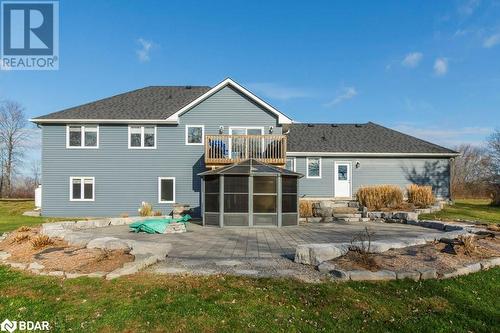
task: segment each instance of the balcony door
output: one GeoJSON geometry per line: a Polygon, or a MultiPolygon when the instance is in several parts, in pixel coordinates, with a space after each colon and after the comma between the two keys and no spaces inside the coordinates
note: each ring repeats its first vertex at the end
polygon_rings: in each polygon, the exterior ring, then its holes
{"type": "MultiPolygon", "coordinates": [[[[259,158],[262,153],[263,143],[261,138],[231,138],[229,146],[230,148],[230,155],[232,159],[257,158],[259,158]]],[[[263,135],[264,131],[264,127],[229,127],[229,135],[263,135]]]]}

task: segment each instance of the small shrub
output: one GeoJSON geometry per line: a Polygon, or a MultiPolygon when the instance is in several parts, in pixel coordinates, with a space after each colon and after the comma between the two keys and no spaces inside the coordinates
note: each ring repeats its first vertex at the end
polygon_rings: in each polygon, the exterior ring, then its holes
{"type": "Polygon", "coordinates": [[[313,205],[312,201],[308,200],[300,200],[299,203],[299,211],[300,217],[308,218],[313,216],[313,205]]]}
{"type": "Polygon", "coordinates": [[[428,207],[434,203],[435,199],[434,195],[432,191],[432,186],[426,186],[413,184],[408,187],[408,202],[411,203],[420,208],[428,207]]]}
{"type": "Polygon", "coordinates": [[[129,216],[129,214],[127,213],[121,213],[120,216],[122,218],[128,218],[129,216]]]}
{"type": "Polygon", "coordinates": [[[161,211],[159,210],[155,210],[157,211],[154,211],[153,215],[156,216],[162,216],[163,215],[161,211]]]}
{"type": "Polygon", "coordinates": [[[18,234],[11,240],[11,244],[17,243],[18,244],[23,243],[29,240],[30,238],[30,236],[26,234],[18,234]]]}
{"type": "Polygon", "coordinates": [[[141,204],[141,206],[138,210],[140,216],[152,216],[153,210],[153,209],[152,205],[148,203],[143,201],[141,204]]]}
{"type": "Polygon", "coordinates": [[[22,226],[18,228],[17,231],[20,232],[28,232],[32,230],[30,227],[26,226],[22,226]]]}
{"type": "Polygon", "coordinates": [[[34,249],[41,249],[47,246],[54,244],[54,241],[47,236],[45,235],[39,235],[30,241],[33,248],[34,249]]]}
{"type": "Polygon", "coordinates": [[[378,185],[365,187],[360,188],[357,193],[357,199],[361,205],[366,206],[370,210],[378,210],[382,208],[396,208],[400,207],[403,203],[403,193],[401,189],[397,186],[391,185],[378,185]]]}

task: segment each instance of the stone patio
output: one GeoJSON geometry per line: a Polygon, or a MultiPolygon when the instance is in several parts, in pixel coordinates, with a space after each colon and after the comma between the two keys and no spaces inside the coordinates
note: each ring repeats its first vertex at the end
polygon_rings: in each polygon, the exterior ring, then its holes
{"type": "Polygon", "coordinates": [[[364,223],[359,222],[351,223],[345,222],[343,223],[319,223],[303,225],[295,227],[273,228],[228,228],[204,227],[191,223],[187,226],[188,232],[179,234],[159,234],[131,233],[127,225],[84,230],[77,233],[90,234],[96,237],[110,236],[123,239],[129,239],[162,243],[170,243],[172,247],[168,255],[168,259],[200,259],[204,260],[239,259],[258,259],[285,258],[294,259],[296,245],[311,243],[326,243],[349,242],[367,227],[374,232],[373,240],[380,240],[399,237],[414,237],[424,234],[436,233],[436,230],[411,225],[379,223],[372,222],[364,223]]]}

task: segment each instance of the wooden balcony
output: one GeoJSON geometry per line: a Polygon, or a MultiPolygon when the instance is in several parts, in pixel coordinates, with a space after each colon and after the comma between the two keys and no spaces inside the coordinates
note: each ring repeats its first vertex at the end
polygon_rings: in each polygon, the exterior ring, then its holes
{"type": "Polygon", "coordinates": [[[282,166],[286,163],[286,135],[230,135],[222,134],[220,135],[205,135],[205,163],[207,167],[216,167],[234,163],[251,158],[256,159],[264,163],[282,166]]]}

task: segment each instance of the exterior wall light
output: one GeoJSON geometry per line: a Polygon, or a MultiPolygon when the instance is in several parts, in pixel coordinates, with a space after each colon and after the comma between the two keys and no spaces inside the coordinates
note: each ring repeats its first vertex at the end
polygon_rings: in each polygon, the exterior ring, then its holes
{"type": "Polygon", "coordinates": [[[359,169],[361,164],[360,163],[359,161],[356,161],[355,165],[356,169],[359,169]]]}
{"type": "Polygon", "coordinates": [[[224,130],[224,126],[220,125],[222,126],[219,126],[219,134],[223,134],[224,130]]]}
{"type": "Polygon", "coordinates": [[[273,132],[273,126],[270,126],[269,129],[269,134],[272,134],[273,132]]]}

